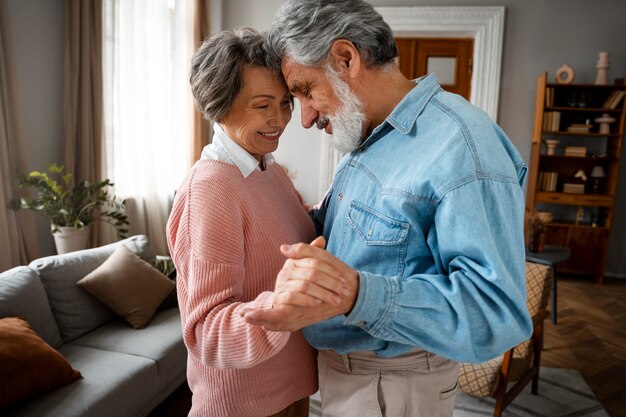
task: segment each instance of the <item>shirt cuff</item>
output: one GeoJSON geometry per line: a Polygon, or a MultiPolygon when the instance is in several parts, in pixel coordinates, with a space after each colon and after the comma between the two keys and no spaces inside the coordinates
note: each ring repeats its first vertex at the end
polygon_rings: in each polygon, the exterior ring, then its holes
{"type": "Polygon", "coordinates": [[[398,286],[396,281],[385,276],[361,271],[359,271],[359,292],[354,306],[352,310],[347,316],[343,324],[350,325],[356,325],[374,336],[382,329],[384,329],[390,324],[395,296],[398,286]]]}

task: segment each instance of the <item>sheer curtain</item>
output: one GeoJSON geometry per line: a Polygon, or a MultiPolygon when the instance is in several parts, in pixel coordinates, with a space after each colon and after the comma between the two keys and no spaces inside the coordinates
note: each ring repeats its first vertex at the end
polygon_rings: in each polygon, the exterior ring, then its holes
{"type": "Polygon", "coordinates": [[[142,233],[148,235],[157,253],[167,254],[165,227],[173,195],[188,169],[193,145],[193,103],[188,82],[190,60],[193,52],[194,0],[104,0],[104,39],[103,62],[105,130],[104,151],[106,176],[114,181],[116,195],[126,199],[126,213],[129,217],[131,234],[142,233]]]}

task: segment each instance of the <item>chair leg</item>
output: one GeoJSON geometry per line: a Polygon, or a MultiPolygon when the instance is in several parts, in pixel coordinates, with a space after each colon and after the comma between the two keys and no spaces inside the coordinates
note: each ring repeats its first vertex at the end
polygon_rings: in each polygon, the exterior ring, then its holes
{"type": "Polygon", "coordinates": [[[503,404],[503,398],[498,398],[495,403],[493,417],[501,417],[502,414],[504,409],[503,404]]]}
{"type": "Polygon", "coordinates": [[[509,351],[505,352],[502,363],[500,372],[500,379],[495,391],[494,396],[496,400],[493,417],[501,417],[502,413],[508,402],[506,402],[506,391],[508,384],[510,369],[513,356],[514,348],[511,348],[509,351]]]}
{"type": "Polygon", "coordinates": [[[534,352],[533,353],[533,376],[531,388],[531,392],[533,395],[537,395],[538,391],[539,372],[540,370],[541,352],[543,347],[543,321],[536,326],[534,330],[533,345],[534,352]]]}

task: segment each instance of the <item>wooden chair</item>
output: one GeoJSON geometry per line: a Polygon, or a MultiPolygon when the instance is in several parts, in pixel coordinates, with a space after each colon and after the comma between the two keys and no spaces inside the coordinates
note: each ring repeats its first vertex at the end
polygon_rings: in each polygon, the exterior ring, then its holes
{"type": "Polygon", "coordinates": [[[459,385],[462,391],[470,395],[480,397],[494,397],[496,400],[493,417],[500,417],[505,409],[532,379],[531,393],[537,394],[541,352],[543,345],[543,323],[548,314],[546,309],[550,293],[552,274],[552,270],[549,266],[526,262],[527,296],[527,306],[533,321],[534,330],[530,338],[524,342],[512,348],[502,355],[487,362],[479,364],[462,363],[460,368],[459,385]],[[516,382],[509,388],[511,382],[516,382]]]}

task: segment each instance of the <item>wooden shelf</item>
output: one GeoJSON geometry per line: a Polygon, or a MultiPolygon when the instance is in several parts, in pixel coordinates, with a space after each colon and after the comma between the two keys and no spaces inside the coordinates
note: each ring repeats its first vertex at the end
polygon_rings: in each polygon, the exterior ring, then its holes
{"type": "Polygon", "coordinates": [[[611,207],[613,206],[614,201],[613,197],[607,195],[593,194],[580,194],[557,192],[552,192],[538,191],[536,195],[536,201],[539,202],[565,205],[584,206],[611,207]]]}
{"type": "MultiPolygon", "coordinates": [[[[556,220],[547,224],[546,243],[570,247],[572,255],[563,267],[570,272],[593,275],[600,283],[603,279],[608,251],[608,241],[615,212],[615,203],[626,117],[626,96],[621,101],[616,108],[603,108],[615,91],[626,91],[623,80],[613,85],[571,84],[547,83],[547,72],[537,78],[533,130],[526,203],[528,209],[538,209],[552,212],[556,220]],[[549,184],[559,190],[581,169],[585,172],[589,182],[592,168],[597,165],[603,166],[605,174],[601,184],[605,194],[578,194],[540,190],[541,186],[546,187],[545,176],[539,173],[556,173],[557,182],[549,184]],[[617,120],[610,125],[611,134],[598,134],[599,124],[594,120],[603,113],[608,113],[617,120]],[[587,148],[588,155],[584,157],[564,156],[564,148],[573,145],[587,148]],[[553,155],[546,155],[542,142],[551,138],[558,138],[559,143],[553,155]],[[569,125],[586,123],[591,125],[591,132],[585,133],[565,131],[569,125]],[[558,131],[544,131],[544,118],[548,126],[553,125],[558,131]],[[583,107],[570,106],[571,101],[583,103],[583,107]],[[588,156],[594,154],[604,156],[598,157],[588,156]],[[597,226],[592,226],[592,220],[597,226]]],[[[584,189],[589,190],[590,182],[584,189]]]]}

